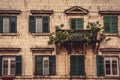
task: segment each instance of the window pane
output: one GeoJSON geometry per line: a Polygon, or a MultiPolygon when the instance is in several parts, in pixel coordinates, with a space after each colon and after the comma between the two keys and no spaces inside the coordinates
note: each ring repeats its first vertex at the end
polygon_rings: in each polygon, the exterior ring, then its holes
{"type": "Polygon", "coordinates": [[[10,69],[11,67],[10,72],[10,74],[13,75],[15,75],[15,71],[16,65],[14,64],[16,64],[15,60],[11,60],[11,64],[10,69]]]}
{"type": "Polygon", "coordinates": [[[42,32],[42,17],[37,17],[36,20],[36,32],[42,32]]]}
{"type": "Polygon", "coordinates": [[[110,71],[111,73],[110,68],[110,61],[106,60],[105,63],[106,71],[106,75],[110,75],[110,71]]]}
{"type": "Polygon", "coordinates": [[[4,17],[3,20],[3,32],[7,32],[5,33],[9,32],[9,18],[8,17],[4,17]]]}
{"type": "Polygon", "coordinates": [[[8,60],[4,60],[3,63],[3,75],[8,75],[8,60]]]}
{"type": "Polygon", "coordinates": [[[113,75],[117,75],[117,61],[113,60],[112,63],[112,69],[113,75]]]}
{"type": "Polygon", "coordinates": [[[49,75],[49,58],[47,57],[43,57],[43,75],[49,75]]]}

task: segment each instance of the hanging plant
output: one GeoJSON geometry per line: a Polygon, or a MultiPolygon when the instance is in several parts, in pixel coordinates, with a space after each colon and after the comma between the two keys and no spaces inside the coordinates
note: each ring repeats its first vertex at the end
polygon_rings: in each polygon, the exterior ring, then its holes
{"type": "Polygon", "coordinates": [[[69,49],[66,45],[67,42],[73,41],[77,41],[83,43],[82,45],[83,45],[82,47],[84,48],[89,45],[91,45],[94,52],[94,53],[98,53],[99,47],[100,47],[100,43],[105,40],[106,41],[110,40],[110,38],[106,39],[106,36],[102,33],[104,33],[103,30],[105,28],[101,27],[102,26],[98,23],[100,22],[91,22],[93,23],[88,23],[87,28],[87,30],[65,30],[61,29],[65,26],[62,24],[60,26],[56,26],[56,31],[50,35],[49,39],[48,44],[55,44],[59,50],[58,52],[60,52],[60,49],[66,47],[64,48],[69,49]]]}

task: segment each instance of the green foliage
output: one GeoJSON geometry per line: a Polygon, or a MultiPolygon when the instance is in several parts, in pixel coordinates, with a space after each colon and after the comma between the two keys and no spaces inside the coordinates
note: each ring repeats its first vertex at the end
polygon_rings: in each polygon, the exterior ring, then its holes
{"type": "Polygon", "coordinates": [[[105,28],[101,27],[101,23],[100,25],[99,22],[95,22],[91,23],[88,23],[87,28],[89,31],[90,29],[90,32],[86,32],[82,31],[84,32],[78,31],[75,32],[74,30],[65,30],[61,29],[65,26],[62,24],[60,26],[56,26],[56,30],[54,34],[53,32],[49,38],[48,44],[53,44],[54,43],[59,44],[57,43],[62,44],[63,44],[68,41],[79,41],[87,43],[92,43],[90,42],[94,43],[92,42],[96,43],[97,41],[100,42],[105,41],[103,40],[107,41],[111,39],[106,39],[106,37],[103,33],[103,29],[105,28]]]}

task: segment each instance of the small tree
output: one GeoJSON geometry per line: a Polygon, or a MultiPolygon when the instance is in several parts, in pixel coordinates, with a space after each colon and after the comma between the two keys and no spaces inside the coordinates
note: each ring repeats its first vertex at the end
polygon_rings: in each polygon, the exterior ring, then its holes
{"type": "Polygon", "coordinates": [[[92,46],[92,51],[93,49],[94,53],[98,53],[99,47],[100,47],[100,43],[104,41],[104,40],[106,41],[110,40],[110,38],[106,39],[106,36],[102,33],[104,33],[103,29],[105,29],[98,23],[100,22],[91,22],[93,23],[88,23],[87,28],[88,31],[86,32],[79,32],[79,31],[75,33],[74,32],[76,31],[72,30],[64,30],[61,28],[65,26],[62,24],[60,26],[56,26],[56,31],[50,35],[49,39],[48,44],[55,44],[59,50],[64,47],[64,48],[68,49],[67,45],[66,47],[65,45],[66,43],[71,41],[76,40],[83,44],[82,48],[84,48],[90,45],[92,46]]]}

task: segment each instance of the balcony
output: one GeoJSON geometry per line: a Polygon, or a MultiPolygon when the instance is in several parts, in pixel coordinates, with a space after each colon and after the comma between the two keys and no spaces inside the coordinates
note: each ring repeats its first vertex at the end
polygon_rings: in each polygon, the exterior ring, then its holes
{"type": "Polygon", "coordinates": [[[73,43],[77,43],[80,42],[78,43],[83,42],[81,43],[88,42],[93,42],[91,43],[95,42],[99,42],[99,40],[97,40],[97,33],[96,35],[91,32],[93,31],[89,30],[58,30],[55,32],[57,32],[65,33],[66,35],[64,35],[60,36],[64,39],[66,38],[69,38],[67,39],[66,42],[73,43]],[[68,35],[68,36],[65,36],[67,35],[68,35]],[[67,37],[70,36],[68,37],[70,38],[67,37]]]}

